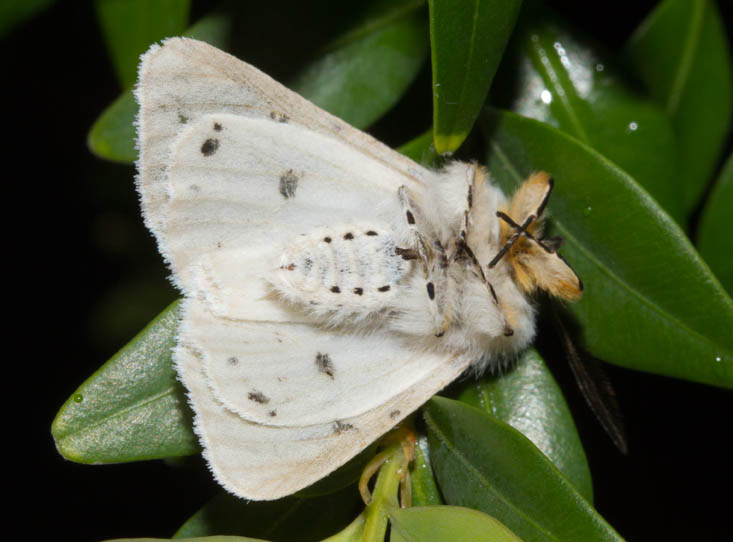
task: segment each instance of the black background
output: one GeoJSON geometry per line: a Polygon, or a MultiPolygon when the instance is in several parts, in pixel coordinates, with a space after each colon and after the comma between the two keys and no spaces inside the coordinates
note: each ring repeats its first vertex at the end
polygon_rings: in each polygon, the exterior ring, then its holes
{"type": "MultiPolygon", "coordinates": [[[[119,537],[169,537],[178,526],[218,491],[197,458],[175,463],[160,461],[108,466],[84,466],[65,461],[55,450],[49,427],[56,411],[80,384],[176,295],[164,280],[165,270],[138,215],[132,167],[104,162],[90,154],[86,146],[87,131],[100,112],[120,93],[100,35],[91,2],[63,1],[0,41],[3,76],[4,158],[6,266],[12,277],[7,287],[14,303],[7,315],[12,324],[6,355],[6,388],[11,392],[6,403],[5,468],[13,490],[5,492],[17,510],[5,522],[34,539],[47,536],[59,540],[91,541],[119,537]],[[140,274],[154,277],[149,301],[140,308],[128,308],[120,284],[140,274]],[[120,308],[111,330],[105,326],[110,306],[120,308]]],[[[731,488],[732,476],[730,439],[733,395],[726,390],[609,367],[629,430],[631,453],[626,458],[617,452],[582,403],[566,367],[555,369],[572,407],[592,468],[598,510],[628,540],[730,539],[731,488]]],[[[613,51],[617,49],[654,3],[648,2],[599,3],[591,13],[586,2],[555,2],[559,11],[613,51]]],[[[376,136],[395,146],[413,135],[402,128],[413,124],[391,114],[373,129],[376,136]]],[[[429,74],[421,75],[409,99],[419,107],[430,108],[429,74]]],[[[298,50],[298,44],[281,41],[298,37],[288,32],[276,37],[281,50],[298,50]]],[[[729,2],[719,4],[729,22],[732,14],[729,2]]],[[[296,59],[289,57],[281,69],[285,73],[296,59]]],[[[196,14],[206,11],[206,3],[195,4],[196,14]]]]}

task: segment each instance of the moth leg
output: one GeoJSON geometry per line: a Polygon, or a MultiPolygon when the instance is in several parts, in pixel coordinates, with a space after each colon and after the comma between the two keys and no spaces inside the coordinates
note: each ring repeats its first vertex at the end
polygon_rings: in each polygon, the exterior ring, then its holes
{"type": "Polygon", "coordinates": [[[414,432],[406,426],[400,426],[387,433],[383,438],[383,443],[388,446],[372,458],[367,464],[361,474],[358,488],[363,501],[368,507],[372,502],[372,495],[368,487],[369,481],[388,460],[395,461],[399,464],[398,473],[400,477],[399,487],[401,508],[410,508],[412,498],[409,465],[415,458],[415,452],[416,438],[414,432]]]}
{"type": "Polygon", "coordinates": [[[428,296],[430,311],[433,321],[435,336],[440,337],[445,333],[452,319],[446,300],[446,293],[448,285],[448,276],[447,271],[449,264],[445,250],[440,241],[436,238],[429,243],[421,232],[418,224],[427,225],[422,212],[409,195],[407,188],[403,185],[398,190],[398,196],[411,236],[411,242],[415,248],[413,253],[408,249],[398,249],[403,258],[415,256],[420,262],[426,278],[426,292],[428,296]]]}
{"type": "Polygon", "coordinates": [[[475,276],[485,284],[494,304],[501,313],[504,329],[503,334],[510,337],[514,332],[507,318],[506,313],[500,303],[495,290],[485,274],[475,255],[467,242],[468,233],[472,221],[471,217],[473,198],[473,182],[477,182],[475,176],[468,186],[466,208],[464,212],[461,230],[455,243],[454,251],[450,260],[454,262],[463,257],[467,258],[468,265],[475,276]]]}

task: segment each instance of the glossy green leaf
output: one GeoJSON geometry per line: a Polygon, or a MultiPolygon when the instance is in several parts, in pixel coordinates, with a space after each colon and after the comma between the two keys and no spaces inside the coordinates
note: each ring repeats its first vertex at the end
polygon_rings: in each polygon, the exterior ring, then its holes
{"type": "Polygon", "coordinates": [[[369,19],[364,25],[353,29],[330,46],[324,54],[304,70],[291,84],[291,88],[317,105],[358,128],[366,128],[394,106],[414,79],[427,57],[427,24],[422,13],[416,10],[425,2],[410,0],[392,4],[379,15],[369,19]]]}
{"type": "Polygon", "coordinates": [[[403,509],[391,509],[390,514],[392,528],[390,542],[522,542],[520,538],[513,533],[505,526],[493,517],[473,509],[455,506],[430,506],[426,507],[403,509]]]}
{"type": "Polygon", "coordinates": [[[109,106],[105,109],[92,126],[88,134],[87,144],[91,151],[98,156],[111,161],[126,163],[134,162],[137,158],[137,151],[135,147],[135,131],[134,120],[137,114],[137,106],[131,89],[121,95],[109,106]]]}
{"type": "Polygon", "coordinates": [[[526,542],[545,541],[621,541],[621,537],[604,520],[549,460],[523,435],[498,419],[463,403],[440,397],[433,397],[424,410],[431,450],[431,461],[444,497],[449,504],[468,507],[488,513],[500,521],[526,542]]]}
{"type": "MultiPolygon", "coordinates": [[[[131,90],[125,92],[106,109],[95,122],[90,130],[87,143],[91,151],[99,157],[116,162],[131,163],[137,159],[137,151],[135,147],[135,130],[134,123],[137,112],[137,105],[131,90]]],[[[203,18],[189,29],[184,35],[204,41],[221,48],[226,47],[231,35],[231,24],[224,14],[214,13],[203,18]]]]}
{"type": "Polygon", "coordinates": [[[82,463],[112,463],[188,455],[199,451],[197,440],[192,431],[192,421],[183,390],[176,377],[171,360],[171,350],[175,344],[177,324],[177,303],[173,303],[130,342],[77,389],[61,408],[52,425],[52,433],[59,451],[65,458],[82,463]]]}
{"type": "Polygon", "coordinates": [[[534,349],[527,350],[512,368],[502,374],[469,381],[464,385],[458,399],[500,419],[522,433],[561,471],[587,501],[593,503],[593,491],[590,471],[582,444],[570,412],[561,391],[544,361],[534,349]]]}
{"type": "Polygon", "coordinates": [[[174,538],[202,537],[222,533],[263,538],[280,542],[304,542],[320,540],[341,530],[355,517],[362,505],[358,490],[353,486],[329,495],[311,498],[288,497],[274,501],[246,501],[223,493],[213,499],[193,516],[179,529],[174,538]]]}
{"type": "Polygon", "coordinates": [[[419,436],[415,451],[415,457],[411,464],[412,506],[420,506],[439,505],[443,503],[429,461],[429,450],[427,440],[424,436],[419,436]]]}
{"type": "Polygon", "coordinates": [[[153,43],[164,38],[179,35],[187,28],[191,0],[95,0],[98,21],[119,80],[122,88],[131,88],[137,78],[137,68],[140,55],[153,43]]]}
{"type": "Polygon", "coordinates": [[[491,142],[486,164],[505,190],[510,192],[533,170],[548,170],[555,178],[554,190],[548,207],[555,231],[566,240],[561,252],[585,283],[585,291],[581,301],[567,305],[582,326],[586,346],[601,359],[621,366],[733,388],[733,303],[676,224],[630,176],[587,146],[545,124],[513,114],[494,111],[486,115],[487,140],[491,142]]]}
{"type": "Polygon", "coordinates": [[[543,10],[520,23],[513,45],[511,58],[501,79],[504,87],[511,86],[512,103],[508,104],[515,112],[550,124],[592,147],[626,171],[644,187],[678,223],[683,223],[681,186],[677,173],[676,141],[671,121],[659,105],[630,88],[608,57],[588,40],[581,39],[576,32],[570,32],[543,10]]]}
{"type": "Polygon", "coordinates": [[[3,0],[0,4],[0,38],[5,36],[18,26],[35,15],[48,8],[56,0],[3,0]]]}
{"type": "Polygon", "coordinates": [[[454,152],[462,143],[475,123],[486,96],[521,7],[521,0],[469,0],[458,2],[451,0],[429,0],[430,12],[430,33],[433,77],[434,131],[435,148],[439,154],[454,152]]]}
{"type": "Polygon", "coordinates": [[[732,297],[733,295],[733,238],[731,224],[733,217],[733,153],[728,158],[719,178],[714,187],[702,212],[697,237],[697,245],[701,255],[705,260],[732,297]]]}
{"type": "Polygon", "coordinates": [[[628,59],[653,96],[663,107],[673,122],[679,145],[678,175],[682,184],[685,210],[689,212],[694,209],[712,174],[731,126],[731,63],[723,25],[715,3],[709,0],[663,0],[638,28],[627,44],[626,51],[628,59]]]}
{"type": "Polygon", "coordinates": [[[407,156],[417,162],[428,167],[436,167],[440,161],[440,156],[436,153],[433,141],[433,133],[431,129],[416,137],[396,149],[399,152],[407,156]]]}

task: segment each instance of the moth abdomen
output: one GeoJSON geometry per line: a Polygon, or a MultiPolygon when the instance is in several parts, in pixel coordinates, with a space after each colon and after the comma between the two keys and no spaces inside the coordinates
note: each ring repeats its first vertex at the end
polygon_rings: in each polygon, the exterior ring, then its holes
{"type": "Polygon", "coordinates": [[[387,306],[399,291],[399,283],[411,268],[410,262],[405,260],[397,249],[393,232],[387,227],[375,224],[347,224],[328,228],[320,228],[297,237],[296,241],[285,247],[281,255],[273,286],[292,302],[310,307],[324,307],[330,318],[358,313],[368,314],[387,306]]]}

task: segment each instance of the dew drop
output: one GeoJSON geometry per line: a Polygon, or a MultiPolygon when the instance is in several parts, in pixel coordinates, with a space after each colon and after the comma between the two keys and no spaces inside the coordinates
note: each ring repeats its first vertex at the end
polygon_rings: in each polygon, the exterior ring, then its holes
{"type": "Polygon", "coordinates": [[[628,124],[628,130],[629,132],[633,132],[637,130],[638,128],[638,124],[635,122],[633,121],[628,124]]]}
{"type": "Polygon", "coordinates": [[[81,403],[84,399],[83,395],[81,394],[75,394],[73,397],[74,402],[79,403],[81,403]]]}
{"type": "Polygon", "coordinates": [[[592,212],[592,208],[591,206],[587,206],[584,210],[583,213],[585,217],[590,216],[591,212],[592,212]]]}
{"type": "Polygon", "coordinates": [[[545,89],[541,91],[540,96],[541,101],[546,104],[550,104],[552,101],[552,94],[549,90],[545,89]]]}
{"type": "Polygon", "coordinates": [[[716,356],[715,361],[717,362],[721,362],[722,360],[720,356],[716,356]]]}

